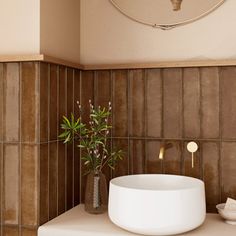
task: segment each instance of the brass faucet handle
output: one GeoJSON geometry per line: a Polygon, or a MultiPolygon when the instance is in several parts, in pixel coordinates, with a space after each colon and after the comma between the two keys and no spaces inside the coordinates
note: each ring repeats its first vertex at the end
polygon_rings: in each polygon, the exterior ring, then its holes
{"type": "Polygon", "coordinates": [[[194,168],[194,153],[192,151],[191,155],[192,153],[192,168],[194,168]]]}
{"type": "Polygon", "coordinates": [[[187,150],[191,153],[192,163],[192,168],[194,168],[194,153],[198,150],[198,146],[197,143],[192,141],[193,142],[189,142],[187,145],[187,150]]]}

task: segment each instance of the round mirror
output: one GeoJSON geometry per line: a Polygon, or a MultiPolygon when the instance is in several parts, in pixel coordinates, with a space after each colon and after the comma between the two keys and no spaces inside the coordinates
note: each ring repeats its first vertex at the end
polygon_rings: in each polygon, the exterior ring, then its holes
{"type": "Polygon", "coordinates": [[[110,0],[113,5],[122,13],[131,19],[144,24],[163,29],[170,29],[174,27],[189,23],[194,21],[208,14],[225,2],[225,0],[110,0]]]}

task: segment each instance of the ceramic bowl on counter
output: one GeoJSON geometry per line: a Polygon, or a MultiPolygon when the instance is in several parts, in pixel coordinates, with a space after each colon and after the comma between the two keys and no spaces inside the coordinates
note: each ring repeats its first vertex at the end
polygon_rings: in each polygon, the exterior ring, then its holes
{"type": "Polygon", "coordinates": [[[218,211],[218,212],[223,219],[224,219],[226,223],[233,225],[236,225],[236,210],[225,209],[225,203],[220,203],[222,204],[218,204],[216,207],[218,211]]]}

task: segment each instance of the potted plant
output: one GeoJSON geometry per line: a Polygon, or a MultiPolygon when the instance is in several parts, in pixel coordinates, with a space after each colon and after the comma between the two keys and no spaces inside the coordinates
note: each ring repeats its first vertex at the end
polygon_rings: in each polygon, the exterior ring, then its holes
{"type": "Polygon", "coordinates": [[[123,154],[122,150],[112,149],[108,148],[108,140],[112,126],[110,124],[110,119],[112,107],[111,106],[111,102],[109,102],[108,108],[94,107],[89,99],[90,112],[88,124],[83,123],[81,116],[81,106],[78,101],[79,117],[75,118],[73,113],[70,118],[63,116],[63,121],[61,125],[62,132],[59,136],[60,139],[64,140],[64,143],[69,143],[74,140],[78,140],[78,148],[82,148],[82,152],[81,158],[86,168],[87,180],[85,194],[85,209],[87,212],[97,214],[105,212],[107,209],[107,185],[105,176],[102,171],[105,166],[109,166],[113,170],[118,160],[122,160],[123,154]]]}

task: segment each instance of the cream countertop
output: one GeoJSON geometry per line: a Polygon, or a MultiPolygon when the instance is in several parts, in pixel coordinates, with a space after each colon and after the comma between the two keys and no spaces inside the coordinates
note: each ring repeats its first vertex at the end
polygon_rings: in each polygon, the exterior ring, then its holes
{"type": "MultiPolygon", "coordinates": [[[[109,219],[107,214],[97,215],[92,215],[85,212],[83,205],[79,205],[70,210],[47,223],[40,227],[38,231],[38,236],[53,236],[51,235],[60,236],[104,236],[108,235],[117,236],[131,236],[137,234],[130,233],[114,225],[109,219]]],[[[230,236],[236,236],[236,226],[229,225],[223,222],[219,215],[215,214],[207,214],[205,222],[202,226],[190,232],[181,235],[194,236],[223,236],[221,235],[230,236]]]]}

